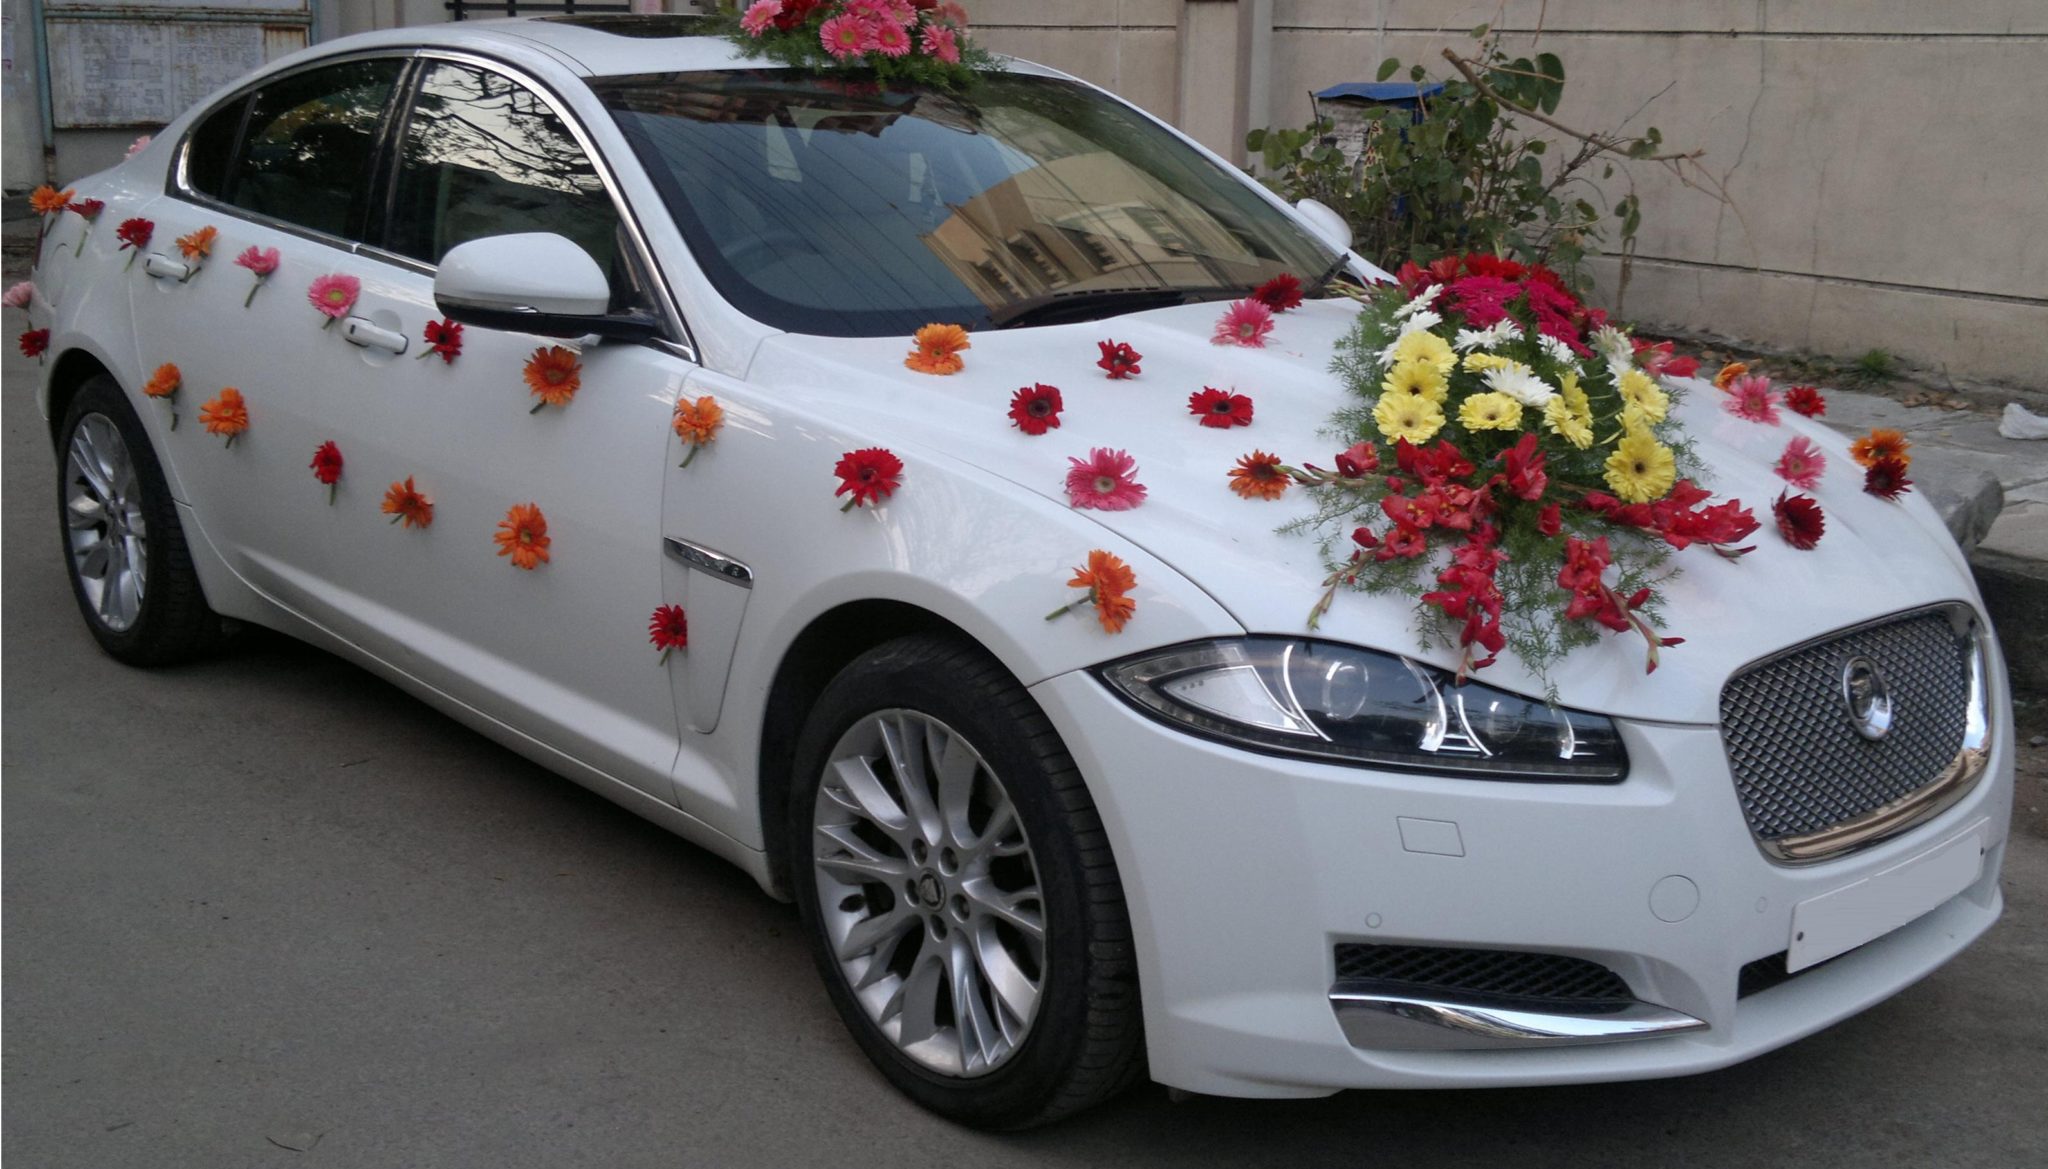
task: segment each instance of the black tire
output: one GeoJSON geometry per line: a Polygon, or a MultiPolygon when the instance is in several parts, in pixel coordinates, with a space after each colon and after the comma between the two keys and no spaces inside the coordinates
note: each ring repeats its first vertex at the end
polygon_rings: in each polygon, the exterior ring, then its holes
{"type": "MultiPolygon", "coordinates": [[[[1144,1066],[1139,992],[1130,928],[1117,870],[1101,820],[1070,755],[1033,699],[1002,666],[978,648],[955,640],[920,635],[889,642],[856,659],[826,687],[799,736],[787,823],[792,884],[814,955],[834,1006],[864,1052],[895,1086],[927,1110],[979,1128],[1016,1129],[1042,1124],[1105,1100],[1138,1080],[1144,1066]],[[828,763],[842,741],[904,711],[936,721],[968,743],[985,767],[974,775],[994,777],[1022,825],[1027,861],[1035,870],[1043,935],[1036,1013],[1004,1059],[972,1074],[945,1074],[906,1053],[863,1006],[836,954],[821,907],[814,817],[828,763]]],[[[924,922],[886,945],[931,944],[926,929],[944,930],[937,895],[924,922]]],[[[878,914],[869,885],[835,909],[878,914]]],[[[905,893],[902,912],[923,912],[915,892],[905,893]]],[[[995,926],[958,925],[964,942],[970,931],[995,926]]],[[[947,987],[944,1010],[958,1015],[947,987]]],[[[882,962],[887,951],[878,946],[871,961],[882,962]]]]}
{"type": "Polygon", "coordinates": [[[168,665],[197,657],[216,647],[226,637],[229,625],[209,609],[193,566],[173,500],[149,438],[122,390],[110,375],[100,374],[87,381],[73,397],[57,433],[57,516],[62,552],[75,599],[88,628],[105,652],[124,663],[140,666],[168,665]],[[95,580],[87,579],[74,552],[74,538],[109,537],[109,520],[74,528],[68,501],[76,490],[90,489],[86,477],[73,475],[72,454],[82,426],[104,439],[108,424],[121,441],[132,471],[123,490],[125,523],[141,520],[135,543],[142,568],[139,601],[131,618],[111,617],[93,598],[95,580]]]}

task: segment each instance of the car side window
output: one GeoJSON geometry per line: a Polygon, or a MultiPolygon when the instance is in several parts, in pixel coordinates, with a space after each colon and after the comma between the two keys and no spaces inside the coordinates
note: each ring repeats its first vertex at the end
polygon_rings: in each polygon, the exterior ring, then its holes
{"type": "Polygon", "coordinates": [[[498,73],[463,63],[435,62],[423,74],[399,150],[386,247],[393,252],[434,264],[453,246],[481,237],[526,232],[555,232],[582,246],[621,287],[619,221],[614,205],[592,162],[560,118],[535,93],[498,73]]]}
{"type": "Polygon", "coordinates": [[[243,119],[248,106],[248,98],[246,94],[210,114],[193,129],[187,141],[185,164],[185,182],[194,191],[225,202],[229,170],[242,129],[243,119]]]}
{"type": "Polygon", "coordinates": [[[224,200],[237,207],[345,239],[353,239],[361,224],[377,148],[379,125],[403,63],[394,58],[353,61],[286,77],[259,90],[252,99],[242,144],[228,175],[224,200]]]}

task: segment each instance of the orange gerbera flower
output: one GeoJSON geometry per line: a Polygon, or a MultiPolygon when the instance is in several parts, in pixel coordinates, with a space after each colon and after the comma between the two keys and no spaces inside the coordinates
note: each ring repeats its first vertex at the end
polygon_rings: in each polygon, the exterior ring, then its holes
{"type": "Polygon", "coordinates": [[[580,365],[574,352],[561,346],[538,347],[526,362],[523,372],[524,380],[539,401],[533,408],[534,413],[544,406],[566,406],[580,389],[580,365]]]}
{"type": "Polygon", "coordinates": [[[1736,379],[1745,375],[1750,371],[1746,363],[1740,362],[1730,362],[1720,369],[1713,380],[1713,384],[1720,389],[1726,389],[1736,379]]]}
{"type": "Polygon", "coordinates": [[[181,254],[187,259],[204,259],[210,255],[210,251],[219,233],[217,228],[209,225],[177,238],[175,242],[181,254]]]}
{"type": "Polygon", "coordinates": [[[954,324],[933,323],[918,329],[914,335],[915,347],[903,363],[914,371],[936,375],[950,375],[964,368],[964,361],[957,354],[972,347],[966,329],[954,324]]]}
{"type": "Polygon", "coordinates": [[[550,560],[549,547],[551,543],[544,516],[535,503],[512,505],[494,536],[499,556],[509,556],[513,565],[522,569],[531,570],[550,560]]]}
{"type": "Polygon", "coordinates": [[[1852,443],[1850,449],[1852,457],[1861,466],[1869,468],[1886,459],[1898,460],[1902,470],[1911,463],[1907,452],[1912,444],[1900,430],[1885,428],[1875,428],[1866,436],[1852,443]]]}
{"type": "Polygon", "coordinates": [[[62,211],[71,203],[75,190],[68,188],[60,191],[48,185],[42,185],[35,188],[30,194],[30,203],[33,210],[39,215],[51,215],[62,211]]]}
{"type": "Polygon", "coordinates": [[[393,516],[391,523],[401,523],[408,528],[426,528],[432,524],[435,506],[428,497],[415,488],[413,476],[401,482],[393,482],[387,490],[381,506],[382,513],[393,516]]]}
{"type": "Polygon", "coordinates": [[[165,363],[157,368],[142,388],[145,395],[156,398],[166,398],[175,394],[181,386],[181,372],[175,364],[165,363]]]}
{"type": "Polygon", "coordinates": [[[226,436],[226,445],[231,447],[235,438],[249,430],[250,420],[245,401],[236,388],[228,387],[222,389],[216,397],[202,405],[199,416],[208,433],[226,436]]]}
{"type": "Polygon", "coordinates": [[[679,398],[674,407],[673,426],[675,433],[690,448],[679,466],[687,467],[701,446],[712,442],[723,423],[724,412],[712,396],[701,396],[693,402],[687,398],[679,398]]]}
{"type": "Polygon", "coordinates": [[[1292,482],[1277,456],[1256,450],[1239,460],[1229,473],[1231,489],[1243,498],[1273,500],[1280,498],[1292,482]]]}
{"type": "Polygon", "coordinates": [[[1105,632],[1119,633],[1135,611],[1136,603],[1126,595],[1135,587],[1135,574],[1121,559],[1104,550],[1090,550],[1086,567],[1077,567],[1068,587],[1088,589],[1088,601],[1095,606],[1098,619],[1105,632]]]}

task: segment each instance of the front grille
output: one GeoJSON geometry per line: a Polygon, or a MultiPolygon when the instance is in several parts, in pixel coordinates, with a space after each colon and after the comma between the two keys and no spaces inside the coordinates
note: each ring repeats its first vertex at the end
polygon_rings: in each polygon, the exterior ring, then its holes
{"type": "Polygon", "coordinates": [[[1744,815],[1754,835],[1765,841],[1809,834],[1857,818],[1930,784],[1954,759],[1964,740],[1970,700],[1971,640],[1957,634],[1946,609],[1921,611],[1857,629],[1768,661],[1734,677],[1723,689],[1720,706],[1722,735],[1744,815]],[[1853,726],[1841,688],[1844,665],[1857,655],[1876,663],[1895,706],[1891,730],[1876,742],[1862,737],[1853,726]]]}
{"type": "Polygon", "coordinates": [[[1494,997],[1594,1003],[1628,1003],[1634,999],[1624,981],[1610,969],[1589,960],[1561,955],[1493,950],[1344,943],[1334,947],[1338,978],[1392,983],[1419,992],[1450,991],[1494,997]]]}

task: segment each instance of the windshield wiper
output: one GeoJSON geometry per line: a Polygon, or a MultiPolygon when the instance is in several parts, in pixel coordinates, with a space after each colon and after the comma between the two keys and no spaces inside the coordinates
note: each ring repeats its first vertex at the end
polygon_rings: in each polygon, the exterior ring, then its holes
{"type": "Polygon", "coordinates": [[[1094,320],[1152,308],[1181,305],[1202,295],[1203,290],[1148,287],[1137,288],[1082,290],[1054,293],[1030,299],[990,312],[990,320],[995,328],[1094,320]]]}

